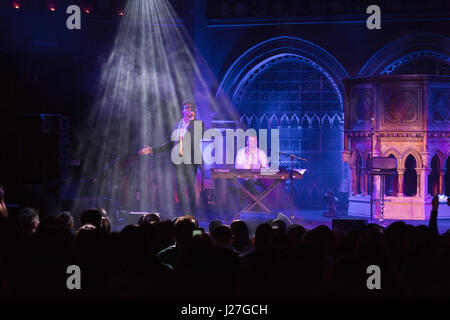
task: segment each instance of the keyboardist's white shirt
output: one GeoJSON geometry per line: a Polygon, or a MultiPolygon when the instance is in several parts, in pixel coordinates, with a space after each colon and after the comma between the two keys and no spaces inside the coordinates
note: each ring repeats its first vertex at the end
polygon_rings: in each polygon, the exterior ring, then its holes
{"type": "Polygon", "coordinates": [[[268,168],[268,158],[266,154],[263,150],[257,148],[252,152],[249,151],[248,146],[238,151],[236,158],[235,165],[235,169],[253,169],[268,168]]]}

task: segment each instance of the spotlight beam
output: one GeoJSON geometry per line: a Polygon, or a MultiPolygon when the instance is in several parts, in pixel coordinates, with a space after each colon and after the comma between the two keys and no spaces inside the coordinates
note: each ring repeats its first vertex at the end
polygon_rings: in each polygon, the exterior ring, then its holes
{"type": "MultiPolygon", "coordinates": [[[[159,210],[168,208],[156,208],[153,199],[160,200],[164,203],[173,203],[173,167],[167,160],[160,168],[149,171],[149,167],[154,165],[149,158],[136,162],[127,172],[123,170],[124,159],[130,154],[136,155],[138,148],[145,144],[154,146],[170,139],[172,127],[180,120],[180,105],[183,100],[190,99],[205,101],[209,104],[215,104],[214,95],[211,91],[215,81],[207,65],[196,51],[187,32],[167,0],[133,0],[128,2],[109,56],[102,66],[96,99],[88,118],[88,128],[79,153],[84,154],[82,174],[86,181],[107,167],[93,185],[88,183],[80,188],[79,197],[88,192],[103,199],[118,199],[121,192],[142,192],[146,194],[140,208],[128,208],[135,210],[159,210]],[[128,175],[128,184],[123,186],[123,175],[128,175]],[[158,181],[158,190],[151,191],[158,181]],[[113,162],[120,156],[120,161],[113,162]]],[[[210,109],[216,110],[218,106],[208,105],[199,114],[200,118],[209,118],[210,109]]],[[[223,112],[225,118],[233,118],[232,111],[225,108],[223,112]]]]}

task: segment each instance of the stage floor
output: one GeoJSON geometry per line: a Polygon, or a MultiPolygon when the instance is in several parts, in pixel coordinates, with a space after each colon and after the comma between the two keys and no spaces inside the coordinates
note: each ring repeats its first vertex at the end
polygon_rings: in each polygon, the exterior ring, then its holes
{"type": "MultiPolygon", "coordinates": [[[[302,210],[294,212],[294,219],[289,219],[294,223],[300,224],[309,230],[321,225],[325,225],[332,229],[332,222],[333,218],[325,217],[323,215],[324,210],[302,210]]],[[[259,221],[261,223],[269,219],[273,219],[277,217],[277,214],[266,214],[246,213],[241,216],[241,220],[248,221],[259,221]]],[[[212,213],[206,215],[198,218],[200,226],[206,230],[208,230],[209,222],[213,220],[219,220],[227,224],[232,223],[232,218],[224,219],[219,218],[212,213]]],[[[438,219],[438,228],[440,235],[450,229],[450,219],[438,219]]],[[[429,224],[429,220],[401,220],[407,223],[416,226],[429,224]]],[[[385,220],[381,223],[374,219],[374,223],[381,225],[386,228],[391,224],[400,220],[385,220]]],[[[338,216],[333,219],[361,219],[370,220],[366,217],[347,216],[338,216]]],[[[284,215],[289,218],[290,214],[289,212],[283,212],[284,215]]]]}
{"type": "MultiPolygon", "coordinates": [[[[333,218],[324,217],[323,214],[324,210],[295,210],[293,222],[301,225],[309,230],[321,225],[325,225],[332,229],[332,222],[333,218]]],[[[199,222],[200,227],[207,231],[208,231],[209,223],[214,220],[218,220],[226,224],[230,224],[236,216],[236,213],[226,212],[214,212],[208,211],[199,214],[196,218],[199,222]]],[[[277,217],[277,213],[272,214],[262,213],[243,213],[239,219],[246,221],[249,226],[250,232],[254,230],[258,224],[270,219],[274,219],[277,217]]],[[[440,235],[450,229],[450,219],[438,219],[438,228],[440,235]]],[[[406,223],[416,226],[429,224],[429,220],[401,220],[406,223]]],[[[120,220],[114,227],[114,231],[119,231],[128,224],[126,220],[120,220]]],[[[381,223],[374,219],[374,222],[385,227],[389,226],[390,224],[400,220],[385,220],[381,223]]],[[[364,219],[368,220],[367,217],[347,216],[338,216],[337,219],[364,219]]],[[[175,216],[165,216],[162,214],[161,219],[173,219],[175,216]]],[[[282,212],[286,218],[289,218],[291,212],[282,212]]]]}

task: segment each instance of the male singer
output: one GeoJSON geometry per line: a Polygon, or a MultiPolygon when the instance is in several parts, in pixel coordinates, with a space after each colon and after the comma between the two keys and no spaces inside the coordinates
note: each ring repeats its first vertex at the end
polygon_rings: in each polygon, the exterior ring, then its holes
{"type": "MultiPolygon", "coordinates": [[[[183,103],[181,107],[182,117],[174,128],[173,135],[176,129],[176,136],[179,143],[176,150],[181,158],[185,155],[190,161],[182,162],[176,165],[177,194],[183,213],[188,214],[195,215],[196,211],[195,184],[196,175],[199,164],[195,156],[201,155],[200,143],[194,137],[194,126],[198,127],[194,122],[198,122],[202,131],[204,126],[203,122],[199,120],[195,120],[196,110],[195,102],[189,101],[183,103]],[[186,199],[185,192],[186,187],[188,200],[186,199]],[[190,138],[186,137],[189,132],[190,138]],[[188,156],[190,152],[190,159],[188,156]]],[[[153,154],[173,149],[176,142],[171,140],[158,147],[154,147],[144,146],[138,153],[144,155],[153,154]]],[[[202,163],[202,158],[199,162],[202,163]]]]}

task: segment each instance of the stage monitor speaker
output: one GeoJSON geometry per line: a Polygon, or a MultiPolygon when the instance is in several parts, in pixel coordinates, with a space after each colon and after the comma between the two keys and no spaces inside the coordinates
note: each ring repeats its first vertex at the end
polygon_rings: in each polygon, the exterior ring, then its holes
{"type": "Polygon", "coordinates": [[[138,222],[144,215],[149,214],[149,212],[129,212],[127,216],[127,225],[133,224],[137,224],[138,222]]]}
{"type": "Polygon", "coordinates": [[[276,219],[280,220],[284,222],[286,226],[287,227],[292,224],[292,221],[285,215],[283,213],[279,212],[276,217],[276,219]]]}
{"type": "Polygon", "coordinates": [[[344,233],[344,234],[355,230],[360,231],[364,229],[367,225],[369,220],[365,219],[333,219],[332,222],[332,231],[335,232],[344,233]]]}
{"type": "Polygon", "coordinates": [[[397,169],[397,162],[396,158],[386,157],[375,157],[371,159],[370,160],[370,166],[372,169],[381,170],[393,170],[397,169]]]}

